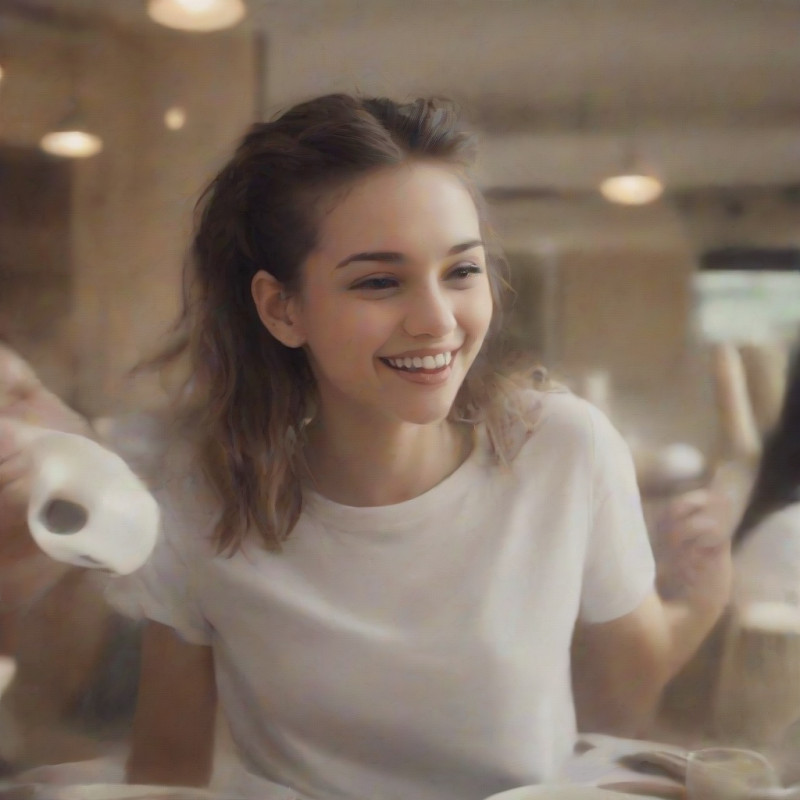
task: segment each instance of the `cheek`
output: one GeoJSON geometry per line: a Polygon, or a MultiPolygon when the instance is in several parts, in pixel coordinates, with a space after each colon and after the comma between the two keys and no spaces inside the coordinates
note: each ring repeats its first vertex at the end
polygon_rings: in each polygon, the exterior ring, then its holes
{"type": "Polygon", "coordinates": [[[492,321],[494,313],[494,304],[489,286],[487,281],[484,291],[480,292],[480,296],[474,298],[465,311],[464,320],[465,324],[468,328],[471,335],[477,340],[482,342],[488,331],[492,321]]]}
{"type": "Polygon", "coordinates": [[[349,302],[345,295],[338,298],[336,303],[317,304],[310,302],[306,305],[305,314],[307,319],[306,330],[308,334],[307,343],[313,353],[319,356],[332,353],[353,356],[358,353],[373,352],[381,347],[390,334],[391,324],[385,310],[380,303],[349,302]]]}

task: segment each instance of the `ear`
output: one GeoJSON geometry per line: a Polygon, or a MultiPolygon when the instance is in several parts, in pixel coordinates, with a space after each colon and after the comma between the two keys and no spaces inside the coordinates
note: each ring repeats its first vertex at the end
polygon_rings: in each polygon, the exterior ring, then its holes
{"type": "Polygon", "coordinates": [[[251,292],[259,318],[273,337],[288,347],[293,348],[301,347],[305,342],[305,335],[299,319],[296,299],[285,291],[283,285],[268,272],[261,270],[254,275],[251,284],[251,292]]]}

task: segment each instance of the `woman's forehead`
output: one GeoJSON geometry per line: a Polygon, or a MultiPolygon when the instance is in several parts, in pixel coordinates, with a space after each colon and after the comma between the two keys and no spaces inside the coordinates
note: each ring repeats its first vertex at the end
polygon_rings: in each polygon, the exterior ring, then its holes
{"type": "Polygon", "coordinates": [[[380,170],[358,179],[341,192],[322,219],[318,239],[319,249],[331,252],[352,249],[397,248],[401,245],[407,245],[421,238],[432,243],[437,239],[448,249],[459,242],[480,238],[480,220],[474,200],[462,178],[453,168],[435,163],[417,162],[380,170]]]}

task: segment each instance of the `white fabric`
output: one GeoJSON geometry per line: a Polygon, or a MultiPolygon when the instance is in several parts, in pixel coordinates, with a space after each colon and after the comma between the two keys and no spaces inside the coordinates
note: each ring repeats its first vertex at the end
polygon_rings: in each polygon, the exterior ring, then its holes
{"type": "Polygon", "coordinates": [[[187,480],[172,486],[164,499],[165,532],[151,562],[137,574],[114,582],[116,603],[174,627],[190,642],[213,645],[220,698],[244,763],[253,772],[311,798],[359,800],[479,800],[505,788],[553,779],[574,744],[575,728],[569,664],[570,642],[576,618],[600,623],[632,612],[653,588],[654,565],[642,517],[631,457],[621,438],[597,409],[565,392],[543,395],[540,421],[508,469],[490,460],[482,431],[472,455],[457,471],[424,495],[390,507],[346,508],[309,491],[302,516],[281,553],[269,553],[253,542],[232,558],[214,557],[206,535],[214,523],[214,512],[187,480]]]}
{"type": "Polygon", "coordinates": [[[754,603],[769,603],[784,604],[795,608],[800,616],[800,502],[789,505],[768,516],[749,532],[740,546],[734,553],[735,579],[734,588],[734,603],[741,612],[754,603]]]}

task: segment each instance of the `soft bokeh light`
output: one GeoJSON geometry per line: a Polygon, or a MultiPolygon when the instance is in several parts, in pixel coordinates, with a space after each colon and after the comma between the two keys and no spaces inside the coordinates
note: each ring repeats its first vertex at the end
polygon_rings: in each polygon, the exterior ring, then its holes
{"type": "Polygon", "coordinates": [[[40,142],[42,149],[51,154],[64,157],[77,158],[89,157],[100,152],[103,146],[102,140],[96,135],[80,130],[62,130],[49,132],[43,136],[40,142]]]}
{"type": "Polygon", "coordinates": [[[175,106],[168,109],[167,110],[164,115],[164,123],[167,128],[174,131],[182,129],[185,126],[187,117],[186,112],[182,107],[175,106]]]}
{"type": "Polygon", "coordinates": [[[230,27],[241,21],[246,13],[246,8],[242,0],[149,0],[147,7],[148,14],[156,22],[165,26],[182,30],[200,32],[217,30],[230,27]]]}
{"type": "Polygon", "coordinates": [[[184,8],[190,13],[206,13],[217,4],[218,0],[176,0],[177,4],[184,8]]]}
{"type": "Polygon", "coordinates": [[[656,177],[642,174],[626,174],[609,177],[601,183],[600,190],[603,196],[610,202],[627,205],[643,205],[654,201],[663,193],[664,187],[660,180],[656,177]]]}

